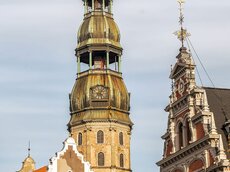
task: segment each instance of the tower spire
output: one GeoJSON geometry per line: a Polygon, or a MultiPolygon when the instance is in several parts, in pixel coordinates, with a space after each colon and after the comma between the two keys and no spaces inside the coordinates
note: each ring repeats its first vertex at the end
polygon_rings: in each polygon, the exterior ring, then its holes
{"type": "Polygon", "coordinates": [[[76,54],[78,66],[77,79],[70,95],[70,105],[71,117],[68,126],[73,138],[78,141],[77,148],[83,155],[85,160],[90,163],[93,171],[98,172],[112,171],[115,172],[124,172],[131,171],[130,154],[130,142],[132,126],[133,124],[130,118],[130,95],[125,85],[122,75],[121,67],[122,59],[122,53],[123,49],[120,43],[120,32],[118,26],[114,20],[112,12],[113,0],[84,0],[84,4],[86,8],[83,22],[79,28],[78,35],[78,43],[76,49],[76,54]]]}
{"type": "Polygon", "coordinates": [[[186,29],[185,30],[183,25],[184,23],[184,19],[183,6],[185,2],[185,0],[177,0],[177,1],[179,4],[179,10],[180,14],[179,18],[180,30],[179,30],[174,33],[178,38],[181,42],[182,47],[184,47],[184,40],[185,42],[186,37],[190,36],[190,32],[189,34],[186,29]]]}
{"type": "Polygon", "coordinates": [[[30,157],[30,153],[31,149],[30,146],[30,142],[29,140],[28,149],[28,157],[30,157]]]}

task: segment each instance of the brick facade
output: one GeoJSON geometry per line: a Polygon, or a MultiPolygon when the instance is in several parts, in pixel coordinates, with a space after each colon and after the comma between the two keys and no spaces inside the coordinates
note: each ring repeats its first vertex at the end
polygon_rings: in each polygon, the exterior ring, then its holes
{"type": "Polygon", "coordinates": [[[186,48],[182,47],[177,57],[177,61],[171,73],[170,77],[173,81],[173,90],[170,99],[170,104],[165,108],[169,115],[169,119],[167,131],[162,137],[165,141],[164,154],[163,159],[156,164],[160,166],[160,172],[200,172],[204,171],[211,172],[220,172],[228,170],[229,163],[224,150],[224,145],[220,131],[216,126],[215,116],[210,109],[207,94],[205,89],[196,85],[195,78],[195,65],[190,54],[186,48]]]}

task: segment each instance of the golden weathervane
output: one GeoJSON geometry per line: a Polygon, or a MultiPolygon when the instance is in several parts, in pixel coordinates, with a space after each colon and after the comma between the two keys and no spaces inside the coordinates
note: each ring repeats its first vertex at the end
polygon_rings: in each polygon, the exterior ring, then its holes
{"type": "Polygon", "coordinates": [[[178,31],[177,31],[174,33],[178,38],[181,42],[182,43],[182,47],[184,47],[184,40],[192,34],[188,33],[186,29],[184,29],[183,25],[184,21],[183,6],[185,2],[185,0],[177,0],[179,4],[179,8],[180,14],[179,21],[181,29],[178,31]]]}

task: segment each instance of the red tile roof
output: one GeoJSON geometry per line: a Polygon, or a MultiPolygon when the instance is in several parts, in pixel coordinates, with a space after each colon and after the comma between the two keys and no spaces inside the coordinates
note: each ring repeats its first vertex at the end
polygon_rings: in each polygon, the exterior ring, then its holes
{"type": "Polygon", "coordinates": [[[32,172],[47,172],[47,166],[45,166],[41,168],[34,171],[32,172]]]}

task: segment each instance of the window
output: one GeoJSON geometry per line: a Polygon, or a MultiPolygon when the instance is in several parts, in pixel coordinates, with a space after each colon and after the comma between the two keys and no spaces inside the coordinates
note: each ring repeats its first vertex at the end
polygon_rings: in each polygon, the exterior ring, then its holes
{"type": "Polygon", "coordinates": [[[189,122],[187,119],[186,124],[186,139],[187,145],[189,145],[191,140],[192,140],[191,136],[192,137],[191,135],[191,131],[189,126],[189,122]]]}
{"type": "Polygon", "coordinates": [[[123,137],[123,133],[121,131],[119,134],[119,141],[120,145],[123,145],[124,144],[123,137]]]}
{"type": "Polygon", "coordinates": [[[79,133],[78,136],[78,145],[82,145],[82,133],[79,133]]]}
{"type": "Polygon", "coordinates": [[[97,133],[97,143],[104,143],[104,135],[103,131],[99,130],[97,133]]]}
{"type": "Polygon", "coordinates": [[[181,123],[179,123],[178,128],[178,135],[179,139],[178,137],[179,144],[179,148],[180,150],[183,146],[183,124],[181,123]]]}
{"type": "Polygon", "coordinates": [[[102,0],[96,0],[95,3],[95,8],[98,10],[102,9],[102,0]]]}
{"type": "Polygon", "coordinates": [[[205,170],[203,170],[204,168],[204,164],[202,160],[200,159],[198,159],[194,161],[189,165],[189,170],[187,171],[192,172],[200,172],[205,170]]]}
{"type": "Polygon", "coordinates": [[[124,155],[122,154],[120,154],[120,167],[124,167],[124,155]]]}
{"type": "Polygon", "coordinates": [[[98,155],[98,166],[104,166],[104,153],[100,152],[98,155]]]}

